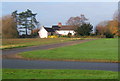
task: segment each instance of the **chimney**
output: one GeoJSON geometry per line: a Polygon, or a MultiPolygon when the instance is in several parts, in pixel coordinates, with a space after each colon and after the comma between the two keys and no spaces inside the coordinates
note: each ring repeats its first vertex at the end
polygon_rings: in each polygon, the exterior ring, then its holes
{"type": "Polygon", "coordinates": [[[61,28],[62,24],[61,21],[60,23],[59,21],[58,26],[60,26],[61,28]]]}

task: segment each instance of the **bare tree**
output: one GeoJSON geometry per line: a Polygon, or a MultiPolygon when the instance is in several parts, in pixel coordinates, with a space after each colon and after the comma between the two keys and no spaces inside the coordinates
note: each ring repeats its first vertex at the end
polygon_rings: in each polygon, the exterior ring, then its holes
{"type": "Polygon", "coordinates": [[[66,23],[67,25],[80,26],[85,23],[85,21],[89,20],[82,14],[80,16],[72,17],[70,17],[66,23]]]}

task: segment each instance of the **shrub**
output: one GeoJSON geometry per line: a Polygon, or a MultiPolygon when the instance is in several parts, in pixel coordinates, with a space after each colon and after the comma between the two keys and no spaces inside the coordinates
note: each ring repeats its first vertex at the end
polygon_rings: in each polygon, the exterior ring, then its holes
{"type": "Polygon", "coordinates": [[[72,33],[69,32],[68,35],[69,39],[70,38],[72,37],[72,33]]]}
{"type": "Polygon", "coordinates": [[[58,38],[58,36],[56,35],[51,35],[53,36],[48,36],[48,38],[58,38]]]}

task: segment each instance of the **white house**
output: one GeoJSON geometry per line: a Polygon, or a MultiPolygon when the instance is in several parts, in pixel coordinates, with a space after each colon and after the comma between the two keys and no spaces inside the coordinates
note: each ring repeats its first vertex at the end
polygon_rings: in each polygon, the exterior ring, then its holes
{"type": "Polygon", "coordinates": [[[53,28],[47,27],[42,26],[39,31],[38,34],[39,32],[39,37],[42,38],[47,38],[49,34],[50,35],[54,35],[55,34],[55,30],[53,28]]]}
{"type": "Polygon", "coordinates": [[[42,38],[47,38],[48,37],[48,33],[44,27],[43,25],[41,28],[40,26],[40,29],[38,33],[39,33],[39,37],[42,38]]]}
{"type": "Polygon", "coordinates": [[[55,25],[51,27],[46,27],[42,26],[39,31],[38,33],[39,33],[40,38],[47,38],[49,34],[50,35],[68,35],[68,33],[71,33],[73,36],[75,34],[75,30],[74,32],[75,27],[73,26],[67,25],[63,25],[60,23],[57,25],[55,25]]]}
{"type": "Polygon", "coordinates": [[[74,27],[72,26],[67,25],[63,25],[58,29],[60,30],[56,30],[57,33],[61,35],[68,35],[68,33],[71,33],[73,36],[75,34],[74,27]]]}

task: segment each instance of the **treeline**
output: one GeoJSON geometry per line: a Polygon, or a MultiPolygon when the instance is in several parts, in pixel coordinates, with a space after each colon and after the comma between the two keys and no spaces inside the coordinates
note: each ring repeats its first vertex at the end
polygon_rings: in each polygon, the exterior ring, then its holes
{"type": "Polygon", "coordinates": [[[100,22],[96,27],[96,33],[95,31],[96,35],[100,35],[102,37],[111,38],[116,37],[120,37],[120,33],[119,35],[120,31],[120,27],[119,29],[120,20],[119,22],[120,15],[119,12],[116,12],[113,17],[113,20],[100,22]]]}

